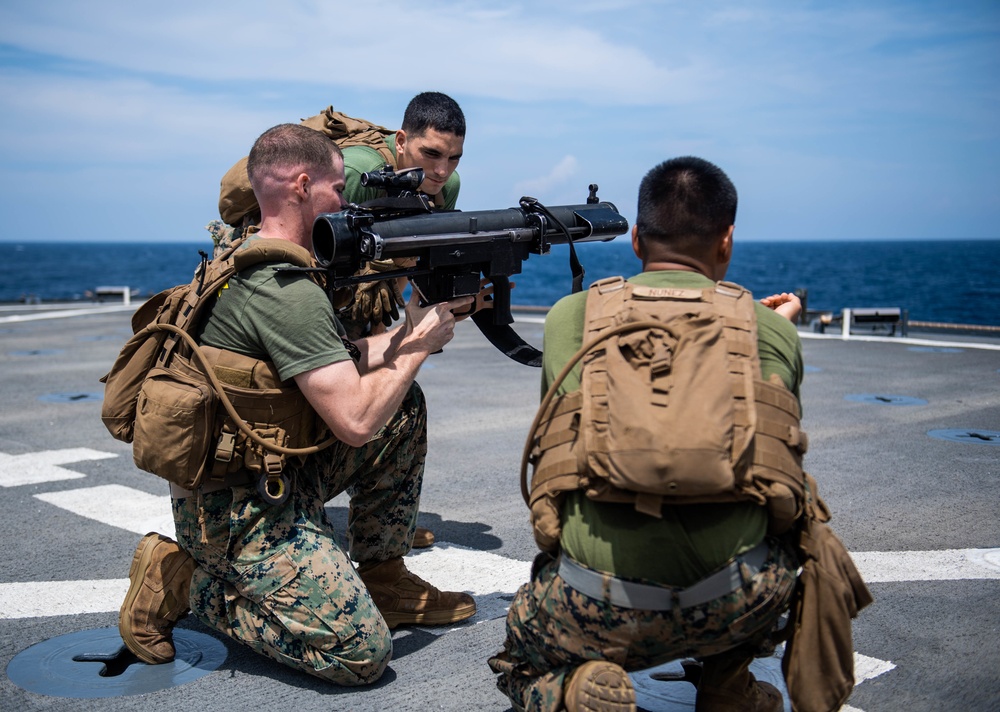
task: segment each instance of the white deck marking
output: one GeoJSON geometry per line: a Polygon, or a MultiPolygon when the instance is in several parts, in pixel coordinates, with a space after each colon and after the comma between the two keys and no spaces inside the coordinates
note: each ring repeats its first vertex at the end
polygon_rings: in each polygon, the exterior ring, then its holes
{"type": "MultiPolygon", "coordinates": [[[[654,679],[650,676],[657,673],[683,676],[683,669],[679,659],[650,669],[629,673],[636,691],[636,702],[641,708],[655,712],[689,712],[695,708],[696,692],[692,684],[654,679]]],[[[784,650],[782,646],[774,656],[755,659],[750,666],[751,671],[757,679],[774,685],[783,695],[785,712],[791,712],[791,707],[781,668],[781,656],[784,650]]],[[[895,668],[893,663],[854,653],[855,686],[895,668]]],[[[840,712],[864,712],[856,708],[844,706],[840,712]]]]}
{"type": "MultiPolygon", "coordinates": [[[[432,548],[413,552],[407,558],[407,565],[414,573],[443,588],[466,591],[477,597],[477,616],[458,627],[504,617],[514,593],[530,574],[530,563],[441,541],[432,548]]],[[[0,619],[55,616],[117,611],[128,587],[128,579],[0,584],[0,619]]],[[[931,552],[855,552],[853,557],[867,582],[973,579],[1000,579],[1000,549],[962,549],[931,552]]],[[[151,530],[174,536],[169,497],[153,495],[119,485],[109,485],[34,495],[41,500],[87,518],[142,535],[151,530]]],[[[646,709],[665,712],[693,709],[693,689],[652,681],[647,670],[633,674],[634,683],[646,709]]],[[[893,663],[855,653],[856,685],[896,668],[893,663]]],[[[783,689],[779,657],[755,662],[755,673],[783,689]]],[[[444,628],[421,628],[438,636],[449,632],[444,628]]],[[[847,705],[842,712],[864,712],[847,705]]],[[[396,635],[408,635],[405,629],[396,635]]]]}
{"type": "Polygon", "coordinates": [[[851,554],[864,580],[868,583],[981,579],[1000,579],[1000,549],[953,549],[936,551],[855,552],[851,554]]]}
{"type": "Polygon", "coordinates": [[[120,485],[103,485],[94,487],[38,494],[36,498],[84,517],[142,535],[155,530],[170,537],[176,537],[169,495],[158,496],[120,485]]]}
{"type": "Polygon", "coordinates": [[[865,656],[855,652],[854,657],[856,684],[879,676],[890,671],[896,667],[893,663],[875,658],[865,656]]]}
{"type": "MultiPolygon", "coordinates": [[[[430,549],[412,552],[408,557],[408,565],[414,572],[441,587],[469,592],[477,597],[479,611],[473,620],[478,622],[503,616],[509,604],[509,599],[529,576],[530,562],[519,561],[441,541],[430,549]]],[[[1000,549],[955,549],[940,551],[897,552],[853,552],[853,558],[867,583],[984,579],[1000,579],[1000,549]]],[[[141,535],[153,530],[174,537],[169,495],[158,496],[119,485],[105,485],[34,495],[40,500],[87,518],[141,535]]],[[[107,454],[80,449],[34,454],[33,460],[59,457],[79,460],[107,454]]],[[[65,469],[62,478],[77,474],[65,469]]],[[[6,462],[16,458],[6,457],[6,462]]]]}
{"type": "MultiPolygon", "coordinates": [[[[443,588],[469,592],[477,598],[477,616],[457,627],[504,617],[514,592],[529,578],[531,563],[440,541],[433,548],[414,552],[407,556],[407,566],[416,574],[443,588]]],[[[938,551],[900,552],[855,552],[851,555],[867,583],[983,579],[1000,579],[1000,549],[957,549],[938,551]]],[[[11,583],[0,584],[0,619],[59,616],[117,611],[130,585],[127,578],[102,580],[11,583]]],[[[157,496],[117,484],[34,495],[41,500],[81,516],[142,535],[151,530],[174,536],[169,495],[157,496]]],[[[69,479],[83,475],[56,466],[68,462],[116,456],[83,448],[16,456],[0,455],[0,486],[69,479]]],[[[646,709],[664,712],[694,709],[693,690],[652,680],[648,674],[672,664],[633,674],[633,681],[646,709]]],[[[893,663],[855,653],[856,685],[896,668],[893,663]]],[[[783,688],[778,657],[755,662],[755,674],[783,688]]],[[[438,636],[449,631],[442,628],[421,628],[438,636]]],[[[841,712],[864,712],[847,704],[841,712]]],[[[408,635],[405,629],[396,635],[408,635]]]]}
{"type": "Polygon", "coordinates": [[[1000,350],[1000,344],[969,341],[949,341],[898,336],[882,336],[853,334],[847,337],[840,333],[833,333],[823,334],[799,330],[799,337],[805,339],[832,340],[895,343],[900,344],[938,347],[945,348],[979,349],[984,350],[1000,350]]]}
{"type": "MultiPolygon", "coordinates": [[[[530,571],[530,563],[511,560],[500,556],[445,543],[408,557],[408,566],[418,575],[432,577],[450,588],[469,591],[475,595],[479,609],[471,624],[502,616],[507,604],[504,598],[526,579],[530,571]]],[[[0,618],[9,619],[111,612],[117,611],[128,590],[129,579],[0,584],[0,618]]],[[[651,680],[650,673],[678,667],[676,661],[631,675],[643,708],[656,712],[680,712],[694,709],[694,689],[651,680]]],[[[893,663],[855,653],[855,686],[895,668],[893,663]]],[[[753,661],[751,669],[758,678],[775,684],[785,696],[786,710],[790,710],[780,668],[780,656],[753,661]]],[[[421,629],[439,636],[448,629],[427,627],[421,629]]],[[[864,712],[856,708],[845,705],[840,712],[864,712]]],[[[395,632],[397,636],[408,635],[407,629],[395,632]]]]}
{"type": "Polygon", "coordinates": [[[114,305],[74,308],[51,311],[44,311],[0,317],[0,323],[19,323],[31,321],[65,318],[122,311],[134,311],[138,309],[136,305],[119,305],[114,305]]]}
{"type": "Polygon", "coordinates": [[[87,613],[100,613],[118,610],[128,590],[129,578],[101,580],[28,582],[0,584],[0,619],[11,619],[56,616],[68,616],[87,613]]]}
{"type": "MultiPolygon", "coordinates": [[[[407,566],[415,573],[444,588],[469,592],[476,597],[478,611],[470,622],[477,623],[505,616],[513,592],[529,577],[531,564],[447,543],[438,543],[433,549],[407,556],[407,566]]],[[[0,584],[0,619],[56,616],[117,611],[128,589],[129,579],[124,578],[105,580],[24,582],[0,584]]],[[[440,636],[449,630],[441,627],[428,627],[423,629],[440,636]]]]}
{"type": "MultiPolygon", "coordinates": [[[[855,688],[865,681],[876,677],[892,670],[896,667],[893,663],[875,658],[865,656],[855,652],[854,657],[855,688]]],[[[864,712],[861,709],[848,705],[844,705],[839,712],[864,712]]]]}
{"type": "MultiPolygon", "coordinates": [[[[445,542],[438,542],[433,548],[415,551],[406,557],[407,569],[442,589],[468,592],[476,598],[477,612],[469,622],[479,623],[505,616],[512,597],[519,587],[530,578],[531,562],[520,561],[487,552],[480,551],[445,542]]],[[[441,627],[426,627],[425,631],[440,635],[448,630],[441,627]]]]}
{"type": "Polygon", "coordinates": [[[0,486],[7,487],[83,478],[87,475],[58,466],[69,463],[114,458],[119,455],[85,448],[70,448],[68,449],[43,451],[17,455],[0,454],[0,486]]]}

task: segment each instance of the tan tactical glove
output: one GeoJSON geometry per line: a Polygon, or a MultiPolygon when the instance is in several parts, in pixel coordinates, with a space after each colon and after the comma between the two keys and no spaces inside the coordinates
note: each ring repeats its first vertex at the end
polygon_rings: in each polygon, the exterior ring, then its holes
{"type": "MultiPolygon", "coordinates": [[[[358,285],[350,316],[352,321],[373,324],[380,322],[387,327],[400,316],[398,308],[405,305],[402,295],[397,283],[397,278],[393,277],[388,279],[363,283],[358,285]]],[[[380,260],[370,262],[367,268],[358,273],[362,275],[369,275],[387,272],[398,269],[392,260],[380,260]]]]}

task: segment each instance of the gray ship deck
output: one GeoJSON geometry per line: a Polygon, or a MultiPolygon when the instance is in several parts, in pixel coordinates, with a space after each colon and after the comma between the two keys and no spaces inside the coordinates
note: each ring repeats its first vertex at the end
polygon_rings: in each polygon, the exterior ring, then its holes
{"type": "MultiPolygon", "coordinates": [[[[101,678],[103,664],[63,658],[79,635],[107,654],[101,631],[116,635],[117,613],[135,543],[148,530],[173,532],[165,483],[134,468],[129,446],[112,440],[100,423],[101,377],[128,336],[130,308],[49,306],[0,309],[0,363],[4,405],[0,419],[0,666],[0,708],[26,710],[240,709],[353,710],[509,710],[484,661],[504,639],[504,612],[518,584],[526,579],[535,551],[517,481],[522,444],[538,398],[538,372],[507,360],[486,343],[471,323],[462,324],[454,341],[425,365],[419,380],[430,402],[429,451],[420,520],[437,534],[437,546],[410,555],[411,568],[439,585],[466,590],[476,596],[480,610],[474,620],[447,631],[416,628],[396,630],[394,660],[379,684],[359,689],[339,689],[281,667],[230,642],[217,645],[227,656],[179,685],[136,696],[151,681],[141,663],[101,678]],[[28,691],[19,664],[27,659],[43,692],[28,691]],[[49,639],[54,651],[32,658],[30,652],[49,639]],[[87,701],[61,695],[88,690],[95,696],[87,701]]],[[[854,555],[877,601],[861,614],[854,627],[858,683],[847,707],[856,710],[988,710],[1000,708],[1000,515],[1000,343],[998,339],[945,336],[851,340],[803,332],[807,371],[803,397],[810,448],[807,462],[834,514],[833,526],[854,555]]],[[[641,706],[648,710],[693,710],[693,688],[686,682],[659,682],[642,672],[634,674],[641,706]]],[[[189,615],[179,626],[183,640],[220,640],[189,615]]],[[[539,315],[520,315],[518,331],[533,344],[542,340],[539,315]]],[[[347,503],[340,497],[327,505],[330,517],[342,530],[347,503]]],[[[755,662],[758,675],[777,682],[778,659],[755,662]]]]}

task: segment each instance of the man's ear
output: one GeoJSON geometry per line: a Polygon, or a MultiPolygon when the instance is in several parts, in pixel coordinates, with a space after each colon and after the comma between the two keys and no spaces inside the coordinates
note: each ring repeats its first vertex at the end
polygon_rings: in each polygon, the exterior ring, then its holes
{"type": "Polygon", "coordinates": [[[293,184],[294,193],[302,200],[306,200],[308,197],[311,190],[311,180],[308,174],[304,172],[301,172],[295,178],[293,184]]]}
{"type": "Polygon", "coordinates": [[[718,245],[718,250],[717,254],[720,264],[728,264],[730,262],[732,255],[733,242],[734,226],[730,225],[726,233],[720,241],[718,245]]]}
{"type": "Polygon", "coordinates": [[[641,243],[639,239],[637,225],[633,225],[631,232],[632,247],[635,255],[640,261],[644,261],[644,256],[641,243]]]}
{"type": "Polygon", "coordinates": [[[395,145],[397,158],[403,154],[407,139],[406,132],[400,128],[395,135],[395,145]]]}

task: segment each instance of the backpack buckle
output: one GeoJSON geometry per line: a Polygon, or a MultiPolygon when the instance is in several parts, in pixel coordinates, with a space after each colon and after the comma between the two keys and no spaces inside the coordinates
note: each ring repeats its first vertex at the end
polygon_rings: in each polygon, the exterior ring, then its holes
{"type": "Polygon", "coordinates": [[[216,460],[222,462],[230,462],[235,454],[236,442],[236,433],[232,431],[228,423],[223,426],[223,430],[219,437],[216,447],[215,456],[216,460]]]}

